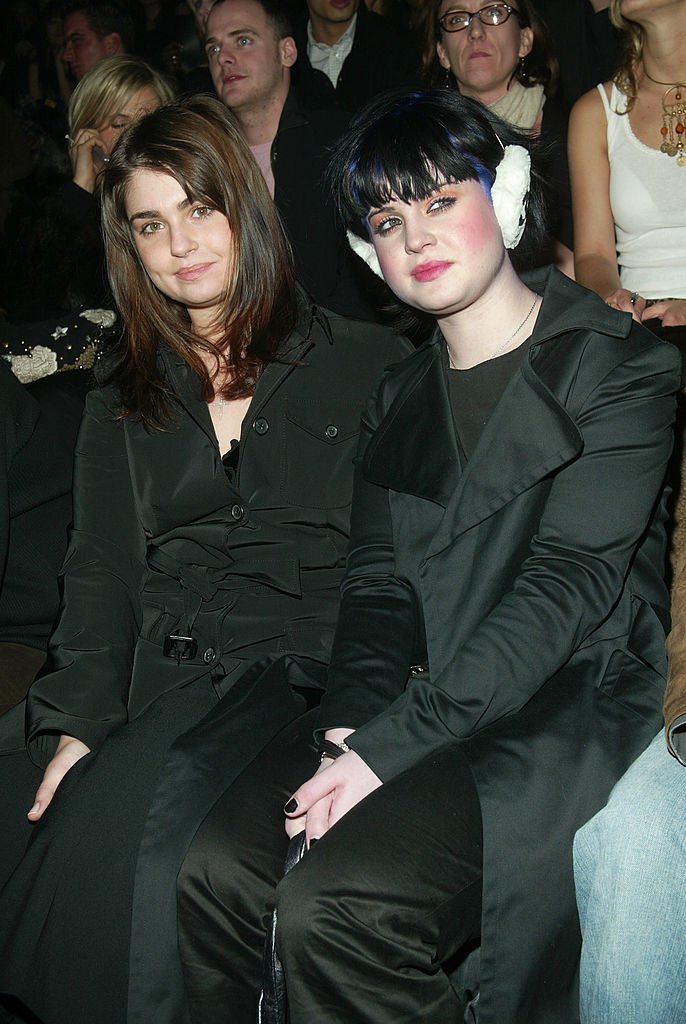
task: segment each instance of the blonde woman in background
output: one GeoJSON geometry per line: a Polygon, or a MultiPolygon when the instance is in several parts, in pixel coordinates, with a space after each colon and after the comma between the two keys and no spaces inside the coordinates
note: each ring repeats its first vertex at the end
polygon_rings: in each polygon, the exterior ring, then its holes
{"type": "Polygon", "coordinates": [[[682,0],[612,0],[609,17],[625,36],[625,58],[615,78],[590,91],[575,104],[570,118],[569,155],[574,217],[576,279],[598,293],[610,306],[630,313],[637,321],[658,321],[657,327],[686,326],[686,140],[686,3],[682,0]]]}
{"type": "Polygon", "coordinates": [[[113,307],[107,279],[100,223],[99,185],[102,172],[124,128],[141,117],[174,99],[172,88],[161,74],[138,58],[121,54],[103,60],[86,74],[75,89],[69,104],[67,140],[72,168],[72,179],[64,182],[27,214],[21,232],[24,244],[17,254],[12,294],[9,298],[9,318],[19,322],[42,320],[62,312],[75,312],[88,307],[113,307]]]}

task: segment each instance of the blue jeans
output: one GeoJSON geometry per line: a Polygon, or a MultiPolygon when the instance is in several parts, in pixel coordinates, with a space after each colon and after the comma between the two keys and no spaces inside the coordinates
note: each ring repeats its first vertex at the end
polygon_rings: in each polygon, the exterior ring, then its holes
{"type": "Polygon", "coordinates": [[[614,788],[607,805],[577,833],[574,845],[574,864],[578,906],[583,937],[580,1004],[582,1024],[683,1024],[686,1020],[686,769],[668,752],[661,732],[614,788]]]}

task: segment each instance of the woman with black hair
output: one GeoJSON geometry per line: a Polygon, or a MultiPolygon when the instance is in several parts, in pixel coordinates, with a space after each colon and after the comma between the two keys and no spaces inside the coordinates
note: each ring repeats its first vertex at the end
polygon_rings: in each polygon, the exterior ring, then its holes
{"type": "MultiPolygon", "coordinates": [[[[320,769],[309,781],[285,795],[288,831],[305,830],[310,849],[277,888],[277,946],[285,971],[292,1023],[442,1024],[462,1020],[464,1001],[445,973],[480,943],[478,1013],[481,1024],[570,1023],[576,1019],[579,936],[572,876],[572,839],[577,828],[603,803],[614,781],[649,742],[660,720],[668,598],[660,572],[665,547],[663,480],[670,449],[680,360],[672,349],[551,268],[519,277],[512,258],[540,244],[540,183],[519,135],[478,103],[452,92],[397,93],[368,105],[337,148],[332,175],[348,225],[370,249],[401,305],[435,321],[433,339],[385,375],[363,418],[353,503],[351,544],[327,688],[313,726],[322,744],[320,769]]],[[[269,746],[206,821],[196,841],[205,854],[181,873],[181,928],[200,930],[203,885],[207,918],[224,914],[225,997],[232,1008],[257,975],[260,933],[274,882],[250,862],[275,817],[276,791],[292,773],[283,751],[269,746]],[[256,965],[245,959],[233,959],[252,940],[256,965]],[[258,891],[262,903],[246,908],[245,893],[258,891]],[[280,784],[268,790],[260,781],[269,772],[280,784]]]]}

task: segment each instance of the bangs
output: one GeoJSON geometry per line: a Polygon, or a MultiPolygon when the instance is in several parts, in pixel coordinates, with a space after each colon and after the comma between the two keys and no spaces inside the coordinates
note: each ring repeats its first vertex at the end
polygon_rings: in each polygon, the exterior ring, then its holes
{"type": "Polygon", "coordinates": [[[399,103],[382,118],[358,134],[347,154],[339,153],[345,164],[339,171],[332,169],[338,179],[340,212],[348,223],[362,222],[366,230],[366,219],[370,210],[384,206],[394,198],[406,202],[425,199],[447,182],[478,180],[489,194],[494,175],[465,146],[464,138],[459,140],[439,118],[431,119],[413,103],[399,103]]]}

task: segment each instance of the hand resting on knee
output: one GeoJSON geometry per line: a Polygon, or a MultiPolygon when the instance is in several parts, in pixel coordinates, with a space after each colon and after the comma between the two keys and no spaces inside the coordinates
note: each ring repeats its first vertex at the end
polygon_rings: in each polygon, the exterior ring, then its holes
{"type": "Polygon", "coordinates": [[[37,790],[34,803],[27,815],[31,821],[38,821],[46,810],[63,778],[76,762],[89,753],[90,749],[81,741],[69,735],[62,735],[55,754],[46,769],[41,784],[37,790]]]}

